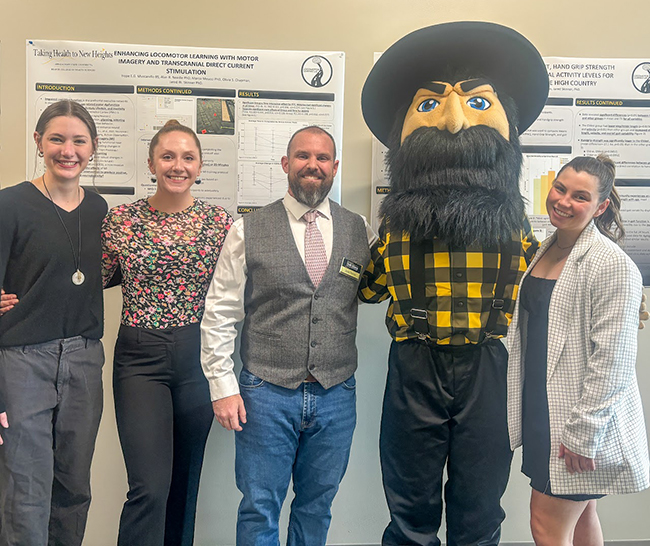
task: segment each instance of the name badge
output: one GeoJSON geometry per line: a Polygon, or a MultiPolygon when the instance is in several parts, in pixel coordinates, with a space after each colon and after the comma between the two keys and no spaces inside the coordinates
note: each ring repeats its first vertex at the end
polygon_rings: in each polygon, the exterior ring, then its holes
{"type": "Polygon", "coordinates": [[[355,280],[360,280],[360,276],[363,270],[362,266],[346,258],[343,258],[339,271],[340,274],[345,275],[355,280]]]}

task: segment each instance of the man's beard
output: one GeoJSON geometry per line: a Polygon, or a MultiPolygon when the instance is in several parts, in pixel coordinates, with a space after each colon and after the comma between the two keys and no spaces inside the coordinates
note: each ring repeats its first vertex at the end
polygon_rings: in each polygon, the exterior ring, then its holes
{"type": "Polygon", "coordinates": [[[525,208],[519,189],[519,179],[522,157],[516,131],[511,131],[509,142],[494,129],[484,126],[474,126],[455,134],[428,127],[419,128],[406,138],[401,146],[392,147],[387,154],[387,163],[391,184],[391,191],[381,204],[380,215],[389,220],[388,227],[391,232],[408,232],[411,240],[420,241],[435,237],[454,246],[467,246],[475,244],[491,247],[511,239],[513,234],[522,228],[525,208]]]}
{"type": "Polygon", "coordinates": [[[304,186],[300,184],[300,175],[306,176],[312,173],[307,172],[288,175],[288,181],[289,187],[294,198],[299,202],[313,209],[317,207],[328,195],[333,183],[333,177],[326,177],[320,180],[320,184],[311,184],[304,186]]]}

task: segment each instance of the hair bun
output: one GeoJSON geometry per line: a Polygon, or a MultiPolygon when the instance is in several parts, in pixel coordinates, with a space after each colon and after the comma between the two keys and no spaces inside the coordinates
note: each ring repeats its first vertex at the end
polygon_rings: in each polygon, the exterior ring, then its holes
{"type": "Polygon", "coordinates": [[[615,177],[616,170],[616,166],[614,162],[607,154],[601,153],[595,158],[611,172],[613,177],[615,177]]]}
{"type": "Polygon", "coordinates": [[[178,120],[174,119],[169,119],[164,125],[163,127],[182,126],[182,125],[178,120]]]}

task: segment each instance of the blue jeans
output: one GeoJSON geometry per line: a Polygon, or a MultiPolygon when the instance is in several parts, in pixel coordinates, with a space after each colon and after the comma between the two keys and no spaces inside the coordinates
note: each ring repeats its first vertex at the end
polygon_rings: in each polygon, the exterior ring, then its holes
{"type": "Polygon", "coordinates": [[[278,519],[292,477],[295,496],[291,507],[287,546],[312,546],[325,545],[331,518],[331,505],[347,466],[353,433],[356,423],[356,384],[354,376],[327,390],[315,382],[305,382],[296,389],[288,389],[268,383],[244,369],[240,375],[240,387],[247,413],[247,422],[241,431],[236,433],[236,483],[243,496],[238,512],[237,531],[237,546],[279,546],[278,519]]]}

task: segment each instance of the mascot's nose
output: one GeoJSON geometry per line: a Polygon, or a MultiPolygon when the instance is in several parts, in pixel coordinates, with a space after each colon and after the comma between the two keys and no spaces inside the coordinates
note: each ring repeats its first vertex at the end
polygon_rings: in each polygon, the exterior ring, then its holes
{"type": "Polygon", "coordinates": [[[445,130],[453,134],[457,134],[460,130],[468,128],[470,125],[466,117],[465,117],[459,96],[455,93],[451,92],[444,102],[444,103],[440,105],[443,109],[437,124],[437,128],[440,130],[445,130]]]}

